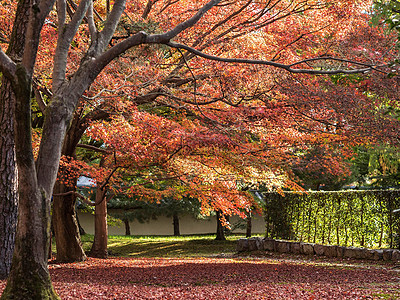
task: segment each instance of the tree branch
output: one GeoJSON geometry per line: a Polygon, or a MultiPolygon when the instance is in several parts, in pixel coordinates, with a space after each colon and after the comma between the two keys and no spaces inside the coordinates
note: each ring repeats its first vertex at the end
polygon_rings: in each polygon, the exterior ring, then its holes
{"type": "Polygon", "coordinates": [[[44,101],[42,96],[38,88],[36,87],[35,86],[34,91],[35,98],[41,112],[44,113],[47,105],[46,104],[44,101]]]}
{"type": "Polygon", "coordinates": [[[148,0],[147,4],[143,13],[141,17],[143,18],[141,19],[147,19],[148,16],[151,11],[152,8],[155,3],[159,1],[160,0],[148,0]]]}
{"type": "Polygon", "coordinates": [[[12,61],[10,57],[5,54],[1,48],[0,49],[0,70],[6,77],[12,81],[16,80],[15,79],[16,67],[16,63],[12,61]]]}
{"type": "MultiPolygon", "coordinates": [[[[55,91],[61,86],[65,79],[65,75],[67,63],[67,58],[69,49],[72,41],[89,7],[93,0],[81,0],[79,5],[74,14],[69,24],[59,29],[56,51],[54,57],[53,80],[53,91],[55,91]]],[[[64,3],[66,1],[61,1],[64,3]]]]}
{"type": "Polygon", "coordinates": [[[291,64],[286,64],[278,63],[273,61],[252,59],[230,58],[224,58],[207,54],[197,50],[191,47],[178,43],[169,41],[170,42],[164,43],[172,48],[183,49],[196,55],[204,58],[210,60],[229,63],[247,64],[260,65],[264,65],[276,67],[287,71],[292,73],[311,74],[355,74],[367,72],[372,70],[376,70],[376,66],[347,60],[329,57],[321,57],[304,60],[291,64]],[[356,69],[345,69],[327,70],[305,69],[297,69],[292,67],[300,64],[313,61],[327,61],[327,60],[350,63],[355,65],[366,66],[366,68],[356,69]]]}
{"type": "Polygon", "coordinates": [[[125,6],[126,0],[117,0],[114,4],[110,14],[108,16],[106,22],[105,22],[103,31],[100,32],[99,43],[99,48],[98,50],[100,54],[104,51],[111,40],[115,32],[117,26],[119,22],[121,16],[125,9],[125,6]]]}
{"type": "Polygon", "coordinates": [[[40,36],[45,20],[54,6],[55,0],[43,0],[37,3],[39,1],[31,1],[32,3],[29,14],[29,19],[28,24],[26,29],[25,42],[23,54],[22,59],[22,64],[25,68],[28,76],[32,78],[34,71],[40,39],[40,36]]]}
{"type": "Polygon", "coordinates": [[[58,28],[63,28],[65,24],[66,18],[66,11],[67,9],[65,0],[57,0],[56,5],[58,21],[58,28]]]}
{"type": "Polygon", "coordinates": [[[98,147],[90,145],[82,144],[77,144],[77,147],[86,149],[101,153],[105,154],[109,154],[114,152],[112,150],[102,149],[98,147]]]}
{"type": "Polygon", "coordinates": [[[96,23],[95,25],[93,14],[94,10],[93,6],[93,2],[92,1],[88,9],[86,16],[88,24],[90,34],[92,42],[93,41],[94,41],[96,37],[97,33],[96,23]]]}
{"type": "Polygon", "coordinates": [[[96,206],[103,202],[104,198],[103,196],[101,200],[102,201],[97,202],[93,202],[91,201],[86,197],[75,191],[71,191],[64,193],[54,194],[52,195],[58,197],[58,196],[62,197],[63,196],[67,196],[72,195],[79,198],[88,205],[91,206],[96,206]]]}
{"type": "Polygon", "coordinates": [[[165,43],[175,37],[183,31],[189,28],[194,26],[203,16],[206,12],[218,4],[222,0],[212,0],[206,4],[201,8],[198,11],[194,16],[187,20],[177,25],[176,27],[169,31],[163,34],[157,34],[148,36],[146,42],[151,43],[165,43]]]}

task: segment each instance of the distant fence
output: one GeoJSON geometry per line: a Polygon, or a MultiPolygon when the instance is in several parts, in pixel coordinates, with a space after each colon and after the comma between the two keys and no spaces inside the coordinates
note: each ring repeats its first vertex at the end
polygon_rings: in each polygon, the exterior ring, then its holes
{"type": "Polygon", "coordinates": [[[400,228],[400,214],[392,211],[400,207],[400,190],[368,190],[366,191],[311,192],[304,193],[286,192],[282,195],[278,193],[262,193],[265,203],[264,211],[266,226],[266,236],[272,238],[287,239],[315,243],[346,246],[377,247],[398,247],[400,228]]]}

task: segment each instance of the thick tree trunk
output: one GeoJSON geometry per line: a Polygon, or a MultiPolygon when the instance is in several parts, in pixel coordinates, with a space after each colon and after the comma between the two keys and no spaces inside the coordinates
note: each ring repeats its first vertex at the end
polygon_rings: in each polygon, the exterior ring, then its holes
{"type": "Polygon", "coordinates": [[[125,234],[126,236],[130,236],[131,234],[129,220],[127,219],[124,220],[125,230],[125,234]]]}
{"type": "Polygon", "coordinates": [[[222,216],[223,216],[221,211],[217,210],[219,211],[216,211],[217,225],[216,240],[226,240],[225,234],[224,232],[224,228],[221,221],[222,216]]]}
{"type": "Polygon", "coordinates": [[[1,134],[0,143],[0,279],[4,279],[9,275],[14,248],[15,235],[17,223],[18,193],[17,188],[17,173],[15,160],[13,118],[14,97],[11,91],[11,84],[7,79],[3,78],[1,85],[0,96],[0,130],[1,134]]]}
{"type": "MultiPolygon", "coordinates": [[[[43,172],[43,157],[38,159],[38,171],[37,171],[32,149],[31,132],[31,105],[30,101],[31,89],[30,79],[22,69],[18,72],[19,83],[13,88],[16,93],[15,135],[16,155],[18,170],[19,213],[15,246],[10,274],[8,278],[6,287],[0,299],[59,299],[53,288],[48,270],[48,255],[50,231],[50,197],[57,173],[61,142],[56,143],[44,135],[42,139],[42,147],[51,146],[55,153],[54,160],[47,158],[46,162],[50,168],[46,168],[47,172],[43,172]]],[[[62,140],[66,122],[52,132],[53,136],[59,136],[59,141],[62,140]]],[[[47,126],[52,125],[51,115],[47,126]]]]}
{"type": "Polygon", "coordinates": [[[105,198],[105,191],[101,190],[99,185],[96,192],[96,203],[100,203],[95,206],[95,230],[94,241],[92,247],[90,251],[89,256],[93,257],[102,258],[108,258],[107,244],[108,240],[107,217],[107,202],[105,198]]]}
{"type": "MultiPolygon", "coordinates": [[[[57,250],[56,260],[59,262],[71,262],[82,261],[86,259],[86,256],[83,250],[81,242],[78,224],[75,215],[75,196],[71,194],[64,196],[53,196],[53,211],[52,218],[57,250]]],[[[57,182],[54,188],[54,195],[61,194],[68,192],[65,185],[63,185],[57,182]]]]}
{"type": "MultiPolygon", "coordinates": [[[[40,204],[47,201],[42,193],[40,193],[38,188],[31,188],[28,184],[29,188],[20,189],[20,209],[23,211],[29,211],[29,214],[20,214],[18,220],[18,228],[11,272],[7,282],[7,285],[0,299],[59,299],[52,286],[47,264],[50,229],[50,215],[48,207],[40,204]]],[[[25,182],[20,180],[20,185],[25,182]]]]}
{"type": "MultiPolygon", "coordinates": [[[[1,80],[0,95],[0,130],[1,134],[0,145],[0,279],[5,279],[8,275],[10,271],[12,258],[13,253],[17,222],[18,192],[18,183],[15,153],[14,126],[14,118],[15,98],[10,81],[4,75],[1,80]]],[[[29,16],[30,0],[19,1],[14,23],[12,33],[8,47],[7,53],[14,61],[18,61],[22,57],[25,43],[25,38],[29,16]]]]}
{"type": "Polygon", "coordinates": [[[174,213],[173,216],[173,224],[174,232],[174,236],[180,236],[180,230],[179,221],[179,217],[177,213],[174,213]]]}

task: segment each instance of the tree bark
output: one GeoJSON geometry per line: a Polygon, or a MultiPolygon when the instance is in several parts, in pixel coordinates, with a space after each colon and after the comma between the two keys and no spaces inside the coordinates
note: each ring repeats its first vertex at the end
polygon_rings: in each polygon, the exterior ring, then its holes
{"type": "Polygon", "coordinates": [[[225,234],[224,232],[224,228],[222,224],[221,219],[223,215],[221,211],[219,210],[216,211],[217,225],[216,240],[226,240],[225,234]]]}
{"type": "MultiPolygon", "coordinates": [[[[77,223],[75,207],[76,198],[73,194],[65,196],[53,196],[53,209],[52,220],[54,229],[57,252],[56,260],[60,262],[79,262],[87,259],[82,246],[78,222],[77,223]]],[[[64,140],[62,151],[62,155],[70,157],[75,157],[75,149],[86,127],[83,128],[80,123],[79,114],[76,113],[74,118],[64,140]]],[[[68,186],[58,181],[57,181],[54,188],[54,195],[61,194],[76,190],[76,185],[72,186],[68,186]]],[[[72,180],[76,183],[77,179],[72,180]]]]}
{"type": "Polygon", "coordinates": [[[179,217],[177,213],[174,213],[173,216],[173,224],[174,232],[174,236],[180,236],[180,230],[179,217]]]}
{"type": "Polygon", "coordinates": [[[80,236],[85,235],[86,235],[86,233],[83,227],[81,226],[78,215],[75,209],[75,216],[78,226],[80,236]]]}
{"type": "Polygon", "coordinates": [[[17,177],[17,172],[15,160],[13,118],[14,110],[14,97],[12,94],[10,81],[4,77],[1,84],[0,97],[0,130],[1,134],[0,143],[0,279],[6,279],[10,271],[12,258],[14,249],[14,245],[17,222],[18,204],[17,177]]]}
{"type": "MultiPolygon", "coordinates": [[[[25,188],[20,188],[20,209],[30,211],[30,214],[20,214],[18,220],[18,227],[11,272],[7,282],[7,285],[0,299],[59,299],[52,286],[47,264],[49,244],[50,226],[50,214],[48,209],[44,206],[39,206],[36,204],[46,201],[43,194],[39,193],[39,189],[25,188]],[[33,227],[31,222],[38,225],[33,227]]],[[[20,184],[27,182],[24,180],[20,180],[20,184]]]]}
{"type": "Polygon", "coordinates": [[[246,236],[247,238],[251,237],[252,233],[252,220],[251,213],[249,213],[249,214],[246,221],[247,221],[246,228],[246,236]]]}
{"type": "Polygon", "coordinates": [[[99,183],[96,193],[96,203],[100,203],[95,206],[95,230],[94,241],[92,247],[90,251],[89,256],[99,258],[108,258],[107,244],[108,240],[107,215],[107,202],[105,198],[105,190],[102,190],[99,183]]]}
{"type": "Polygon", "coordinates": [[[127,219],[124,220],[125,230],[125,234],[126,236],[130,236],[131,234],[129,220],[127,219]]]}
{"type": "MultiPolygon", "coordinates": [[[[14,126],[14,119],[15,97],[10,80],[4,76],[1,78],[0,97],[0,130],[1,134],[0,145],[0,240],[0,279],[5,279],[8,275],[10,271],[16,231],[18,214],[18,180],[15,153],[14,126]]],[[[29,16],[30,0],[19,1],[9,45],[6,53],[15,61],[19,61],[23,54],[27,25],[29,16]]]]}
{"type": "MultiPolygon", "coordinates": [[[[31,132],[31,105],[30,101],[31,89],[31,81],[29,76],[21,66],[17,71],[18,80],[13,88],[16,96],[15,117],[15,133],[16,157],[18,168],[18,178],[19,210],[24,213],[19,213],[14,254],[13,255],[12,266],[5,290],[2,295],[1,299],[59,299],[53,288],[48,270],[48,253],[50,237],[50,196],[55,180],[59,161],[46,161],[56,169],[45,177],[41,177],[37,171],[32,149],[31,132]]],[[[66,126],[66,122],[60,126],[55,126],[56,130],[53,134],[62,136],[62,132],[58,131],[63,129],[63,125],[66,126]]],[[[49,118],[47,126],[51,125],[54,120],[49,118]]],[[[48,143],[51,140],[44,136],[44,140],[48,143]]],[[[38,168],[42,167],[38,161],[38,168]]],[[[54,148],[57,149],[57,143],[54,148]]]]}
{"type": "MultiPolygon", "coordinates": [[[[59,262],[69,262],[84,261],[86,257],[81,244],[80,234],[75,211],[75,196],[72,194],[64,196],[53,196],[53,211],[52,218],[57,250],[56,259],[59,262]]],[[[62,194],[69,191],[66,186],[57,182],[54,188],[54,194],[62,194]]]]}

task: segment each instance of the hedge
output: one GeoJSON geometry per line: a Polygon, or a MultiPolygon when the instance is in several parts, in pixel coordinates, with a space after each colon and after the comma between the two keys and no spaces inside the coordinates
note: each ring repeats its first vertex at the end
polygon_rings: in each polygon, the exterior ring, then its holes
{"type": "Polygon", "coordinates": [[[390,248],[398,247],[400,222],[400,214],[392,211],[400,207],[400,190],[369,190],[365,191],[304,192],[284,192],[284,194],[261,192],[265,201],[264,212],[266,224],[266,237],[274,238],[344,246],[356,246],[378,248],[389,246],[390,248]]]}

